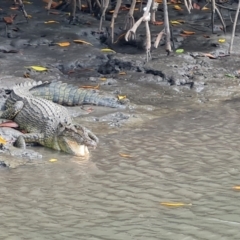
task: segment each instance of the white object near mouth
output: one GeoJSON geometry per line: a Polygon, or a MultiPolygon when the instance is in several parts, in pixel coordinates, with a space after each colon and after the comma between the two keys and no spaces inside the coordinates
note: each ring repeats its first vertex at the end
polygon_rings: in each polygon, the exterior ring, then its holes
{"type": "Polygon", "coordinates": [[[87,146],[85,145],[79,145],[79,148],[76,154],[76,156],[82,156],[80,157],[88,156],[89,155],[89,151],[87,146]]]}

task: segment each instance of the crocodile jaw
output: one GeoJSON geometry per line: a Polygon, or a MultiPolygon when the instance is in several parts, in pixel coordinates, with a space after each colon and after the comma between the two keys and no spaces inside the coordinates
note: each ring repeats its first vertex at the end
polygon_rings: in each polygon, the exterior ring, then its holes
{"type": "Polygon", "coordinates": [[[70,154],[81,157],[85,157],[89,155],[89,151],[87,146],[83,144],[80,144],[75,141],[72,141],[66,138],[64,138],[64,144],[61,144],[61,150],[70,154]]]}

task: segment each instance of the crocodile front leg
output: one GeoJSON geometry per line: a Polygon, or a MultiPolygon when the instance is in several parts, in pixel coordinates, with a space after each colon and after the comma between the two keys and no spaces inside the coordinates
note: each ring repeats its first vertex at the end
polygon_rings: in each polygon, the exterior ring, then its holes
{"type": "Polygon", "coordinates": [[[15,104],[3,112],[1,116],[0,117],[1,118],[9,119],[10,120],[14,119],[17,114],[21,111],[24,105],[25,104],[21,101],[17,101],[15,104]]]}
{"type": "Polygon", "coordinates": [[[14,144],[17,147],[25,149],[26,147],[26,143],[39,143],[40,145],[40,140],[43,139],[43,134],[39,133],[26,133],[28,134],[21,135],[18,137],[14,144]]]}

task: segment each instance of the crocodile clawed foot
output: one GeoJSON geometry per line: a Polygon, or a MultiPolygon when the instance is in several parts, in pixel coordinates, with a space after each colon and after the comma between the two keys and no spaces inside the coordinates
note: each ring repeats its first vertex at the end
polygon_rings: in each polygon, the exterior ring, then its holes
{"type": "Polygon", "coordinates": [[[14,143],[14,147],[15,146],[19,148],[26,149],[26,143],[23,137],[23,136],[20,135],[14,143]]]}

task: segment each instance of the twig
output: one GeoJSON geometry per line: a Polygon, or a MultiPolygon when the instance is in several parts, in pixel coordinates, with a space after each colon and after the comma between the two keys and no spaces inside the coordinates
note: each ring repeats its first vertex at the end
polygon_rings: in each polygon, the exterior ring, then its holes
{"type": "Polygon", "coordinates": [[[218,8],[215,6],[215,9],[220,19],[223,29],[224,33],[226,33],[226,26],[222,16],[218,8]]]}
{"type": "Polygon", "coordinates": [[[99,28],[99,31],[102,31],[102,25],[104,19],[105,21],[105,14],[109,4],[109,0],[102,0],[101,12],[101,16],[99,28]]]}
{"type": "Polygon", "coordinates": [[[129,29],[134,25],[135,21],[133,15],[134,15],[134,11],[136,4],[136,0],[132,0],[132,2],[131,6],[127,15],[125,27],[124,29],[126,30],[129,29]]]}
{"type": "Polygon", "coordinates": [[[157,48],[159,44],[161,39],[162,39],[163,35],[165,35],[165,29],[163,29],[157,36],[156,41],[155,39],[154,47],[157,48]]]}
{"type": "Polygon", "coordinates": [[[131,29],[129,29],[125,36],[125,40],[127,41],[129,40],[129,36],[132,34],[136,35],[135,34],[137,29],[143,20],[145,18],[149,16],[149,12],[151,7],[152,0],[148,0],[147,5],[145,8],[145,11],[142,17],[135,23],[131,29]]]}
{"type": "MultiPolygon", "coordinates": [[[[149,25],[149,21],[150,19],[146,21],[145,20],[146,34],[146,48],[147,62],[152,59],[151,54],[151,35],[149,25]]],[[[150,16],[148,17],[150,18],[150,16]]]]}
{"type": "Polygon", "coordinates": [[[22,0],[18,0],[19,4],[19,7],[23,14],[27,22],[28,22],[28,15],[26,11],[25,10],[24,4],[23,4],[22,0]]]}
{"type": "Polygon", "coordinates": [[[114,10],[113,16],[112,16],[110,28],[111,28],[111,38],[113,44],[114,42],[114,28],[115,20],[117,17],[122,1],[123,0],[117,0],[117,3],[114,10]]]}
{"type": "Polygon", "coordinates": [[[170,40],[171,42],[170,31],[169,22],[168,11],[167,0],[163,0],[164,14],[164,26],[166,37],[166,42],[165,44],[166,50],[168,54],[169,55],[172,50],[171,48],[171,44],[170,40]]]}
{"type": "Polygon", "coordinates": [[[216,6],[215,4],[215,0],[211,0],[211,11],[212,9],[211,15],[211,19],[212,29],[212,33],[214,33],[214,18],[216,6]]]}
{"type": "Polygon", "coordinates": [[[231,40],[229,48],[229,54],[233,53],[232,52],[233,42],[234,40],[236,27],[239,13],[240,7],[240,2],[239,0],[238,5],[236,12],[233,26],[231,40]]]}
{"type": "Polygon", "coordinates": [[[188,4],[187,0],[184,0],[184,4],[187,9],[189,14],[191,13],[189,4],[188,4]]]}
{"type": "MultiPolygon", "coordinates": [[[[145,10],[145,12],[143,16],[143,21],[145,22],[146,34],[146,47],[147,63],[151,58],[151,34],[149,26],[149,22],[151,18],[150,8],[147,7],[143,10],[145,10]]],[[[148,0],[148,2],[150,5],[151,8],[152,2],[153,0],[148,0]]]]}

